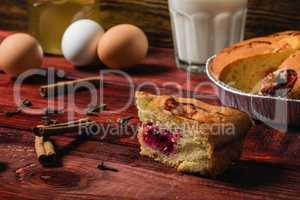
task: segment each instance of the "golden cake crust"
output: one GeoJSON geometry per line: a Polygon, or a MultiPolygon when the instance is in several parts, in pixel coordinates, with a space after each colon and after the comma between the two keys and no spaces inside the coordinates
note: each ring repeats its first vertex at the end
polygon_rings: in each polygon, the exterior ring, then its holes
{"type": "Polygon", "coordinates": [[[195,134],[195,137],[204,138],[211,144],[213,148],[217,148],[233,141],[240,138],[244,138],[247,131],[251,128],[253,124],[251,120],[247,114],[232,108],[216,106],[208,104],[198,100],[189,98],[177,98],[165,95],[158,96],[143,92],[136,92],[136,102],[138,109],[140,119],[142,122],[146,122],[150,120],[156,120],[156,122],[163,124],[169,123],[173,125],[174,124],[179,124],[190,125],[191,129],[193,129],[195,125],[197,127],[208,126],[214,126],[216,130],[223,133],[210,132],[209,134],[202,135],[204,134],[196,131],[196,130],[191,134],[195,134]],[[187,113],[179,114],[173,113],[165,109],[165,103],[171,100],[174,100],[180,103],[196,105],[199,109],[191,116],[187,113]],[[225,125],[232,125],[233,131],[232,133],[230,128],[227,130],[231,133],[228,134],[222,131],[225,125]]]}
{"type": "Polygon", "coordinates": [[[248,40],[243,41],[232,46],[228,48],[226,48],[217,55],[210,65],[210,69],[213,75],[216,79],[220,79],[224,70],[240,60],[262,56],[266,56],[280,53],[285,52],[289,52],[293,53],[295,51],[300,48],[300,32],[296,31],[287,31],[264,37],[260,37],[248,40]]]}

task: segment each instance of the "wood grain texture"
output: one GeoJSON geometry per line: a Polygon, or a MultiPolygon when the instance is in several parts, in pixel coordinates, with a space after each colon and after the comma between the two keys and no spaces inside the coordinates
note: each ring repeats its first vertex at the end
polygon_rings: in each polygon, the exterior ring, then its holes
{"type": "MultiPolygon", "coordinates": [[[[152,46],[159,47],[172,47],[171,29],[167,3],[167,0],[101,0],[101,5],[100,7],[102,15],[102,23],[107,28],[113,25],[121,23],[131,23],[140,26],[147,34],[152,46]]],[[[300,30],[300,16],[299,12],[300,6],[300,2],[292,0],[249,0],[248,7],[248,12],[246,30],[246,38],[258,36],[286,30],[300,30]]],[[[26,30],[27,24],[26,0],[2,0],[0,7],[0,28],[3,28],[13,30],[26,30]]]]}
{"type": "MultiPolygon", "coordinates": [[[[259,123],[249,132],[247,136],[241,161],[237,162],[223,175],[214,180],[208,179],[195,175],[186,175],[178,173],[173,169],[166,167],[147,158],[139,156],[139,148],[134,129],[128,134],[115,134],[114,127],[118,125],[117,121],[123,117],[131,116],[135,118],[129,123],[134,127],[138,126],[137,111],[133,103],[126,110],[116,113],[103,113],[97,117],[91,118],[107,127],[108,132],[87,138],[79,138],[76,133],[70,133],[63,136],[57,136],[52,138],[57,146],[57,151],[60,156],[62,167],[54,168],[43,168],[36,160],[34,150],[34,137],[30,130],[34,126],[42,123],[41,117],[22,114],[10,118],[0,113],[0,200],[45,199],[140,199],[146,200],[161,199],[222,199],[226,200],[243,199],[284,199],[300,199],[300,130],[288,133],[282,133],[271,129],[259,123]],[[103,160],[107,166],[115,168],[118,172],[97,170],[97,167],[103,160]]],[[[203,75],[193,75],[188,79],[187,73],[176,69],[172,50],[164,49],[152,49],[139,69],[128,71],[136,85],[150,81],[158,85],[163,92],[173,94],[177,92],[174,88],[164,85],[165,82],[174,81],[181,85],[185,92],[191,91],[200,82],[207,81],[207,77],[203,75]]],[[[125,79],[115,74],[109,74],[105,77],[104,100],[110,110],[118,109],[125,104],[129,96],[129,86],[125,79]]],[[[58,57],[45,57],[44,67],[53,67],[64,70],[71,77],[82,77],[95,76],[99,70],[76,69],[62,58],[58,57]]],[[[17,108],[12,95],[13,89],[13,83],[6,74],[0,73],[0,111],[9,111],[17,108]]],[[[38,87],[45,82],[40,79],[25,82],[21,89],[22,99],[30,99],[35,107],[47,107],[47,99],[40,97],[38,87]]],[[[207,94],[214,94],[213,88],[207,86],[197,90],[194,95],[213,104],[218,104],[218,100],[205,98],[207,94]]],[[[51,101],[62,104],[66,114],[50,117],[62,121],[66,120],[68,112],[75,108],[68,106],[66,98],[51,99],[51,101]]],[[[83,91],[77,94],[75,104],[79,107],[85,107],[89,102],[89,94],[83,91]]],[[[5,32],[0,32],[0,38],[9,34],[5,32]]],[[[84,117],[80,114],[76,114],[74,118],[84,117]]],[[[151,90],[150,86],[143,89],[151,90]]]]}
{"type": "Polygon", "coordinates": [[[92,140],[83,140],[79,141],[70,137],[55,137],[54,140],[60,152],[65,152],[62,157],[64,167],[43,169],[35,160],[33,148],[33,137],[30,132],[1,128],[0,133],[1,142],[0,143],[1,160],[8,168],[0,173],[1,180],[0,185],[0,199],[100,199],[142,199],[146,200],[161,199],[243,199],[298,199],[300,194],[299,188],[300,184],[300,173],[297,169],[300,165],[282,165],[243,160],[235,164],[232,169],[216,180],[207,179],[196,176],[179,174],[174,170],[139,156],[137,144],[130,144],[120,141],[113,143],[104,142],[96,137],[92,140]],[[96,168],[103,160],[107,166],[118,169],[118,172],[102,171],[96,168]]]}
{"type": "Polygon", "coordinates": [[[27,30],[27,24],[28,18],[27,20],[26,1],[24,0],[1,0],[0,9],[0,29],[17,30],[18,30],[22,31],[27,30]]]}
{"type": "Polygon", "coordinates": [[[264,35],[269,34],[276,32],[288,30],[300,30],[300,15],[298,11],[300,8],[300,2],[292,0],[249,0],[248,7],[247,27],[246,31],[247,33],[247,37],[252,37],[264,35]]]}
{"type": "Polygon", "coordinates": [[[170,20],[168,8],[167,0],[145,0],[141,1],[131,0],[106,0],[100,2],[100,6],[103,24],[107,28],[122,23],[126,23],[135,24],[142,28],[147,34],[149,36],[150,42],[153,46],[164,47],[168,47],[172,46],[172,40],[170,20]]]}

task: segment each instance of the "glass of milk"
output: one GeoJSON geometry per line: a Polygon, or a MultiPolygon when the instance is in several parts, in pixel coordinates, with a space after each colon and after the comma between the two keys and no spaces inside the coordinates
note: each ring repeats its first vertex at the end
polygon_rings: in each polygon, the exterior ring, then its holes
{"type": "Polygon", "coordinates": [[[171,18],[174,44],[175,44],[176,59],[178,68],[193,72],[204,72],[204,67],[207,59],[217,53],[224,48],[232,44],[243,40],[247,9],[247,4],[248,0],[169,0],[169,6],[171,18]]]}

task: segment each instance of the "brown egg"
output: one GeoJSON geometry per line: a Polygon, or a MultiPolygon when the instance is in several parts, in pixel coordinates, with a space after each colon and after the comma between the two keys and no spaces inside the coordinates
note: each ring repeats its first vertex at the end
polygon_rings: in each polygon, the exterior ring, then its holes
{"type": "Polygon", "coordinates": [[[145,34],[142,30],[135,26],[127,24],[123,24],[115,26],[110,29],[103,35],[98,44],[98,55],[101,61],[107,66],[114,69],[122,69],[132,67],[141,62],[146,55],[148,50],[148,42],[147,38],[145,34]]]}
{"type": "Polygon", "coordinates": [[[40,68],[42,64],[43,58],[43,51],[40,45],[35,38],[27,34],[21,33],[17,33],[8,37],[1,43],[0,48],[0,69],[1,69],[8,74],[13,77],[15,77],[27,70],[35,68],[40,68]]]}

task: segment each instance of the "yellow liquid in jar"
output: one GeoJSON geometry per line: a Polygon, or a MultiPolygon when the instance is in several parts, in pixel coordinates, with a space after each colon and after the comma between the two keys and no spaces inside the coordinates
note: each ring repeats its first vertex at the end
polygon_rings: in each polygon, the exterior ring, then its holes
{"type": "Polygon", "coordinates": [[[90,19],[100,22],[99,0],[29,0],[29,11],[30,15],[29,20],[29,31],[41,44],[45,53],[61,55],[61,41],[63,34],[68,26],[73,22],[82,19],[90,19]]]}

